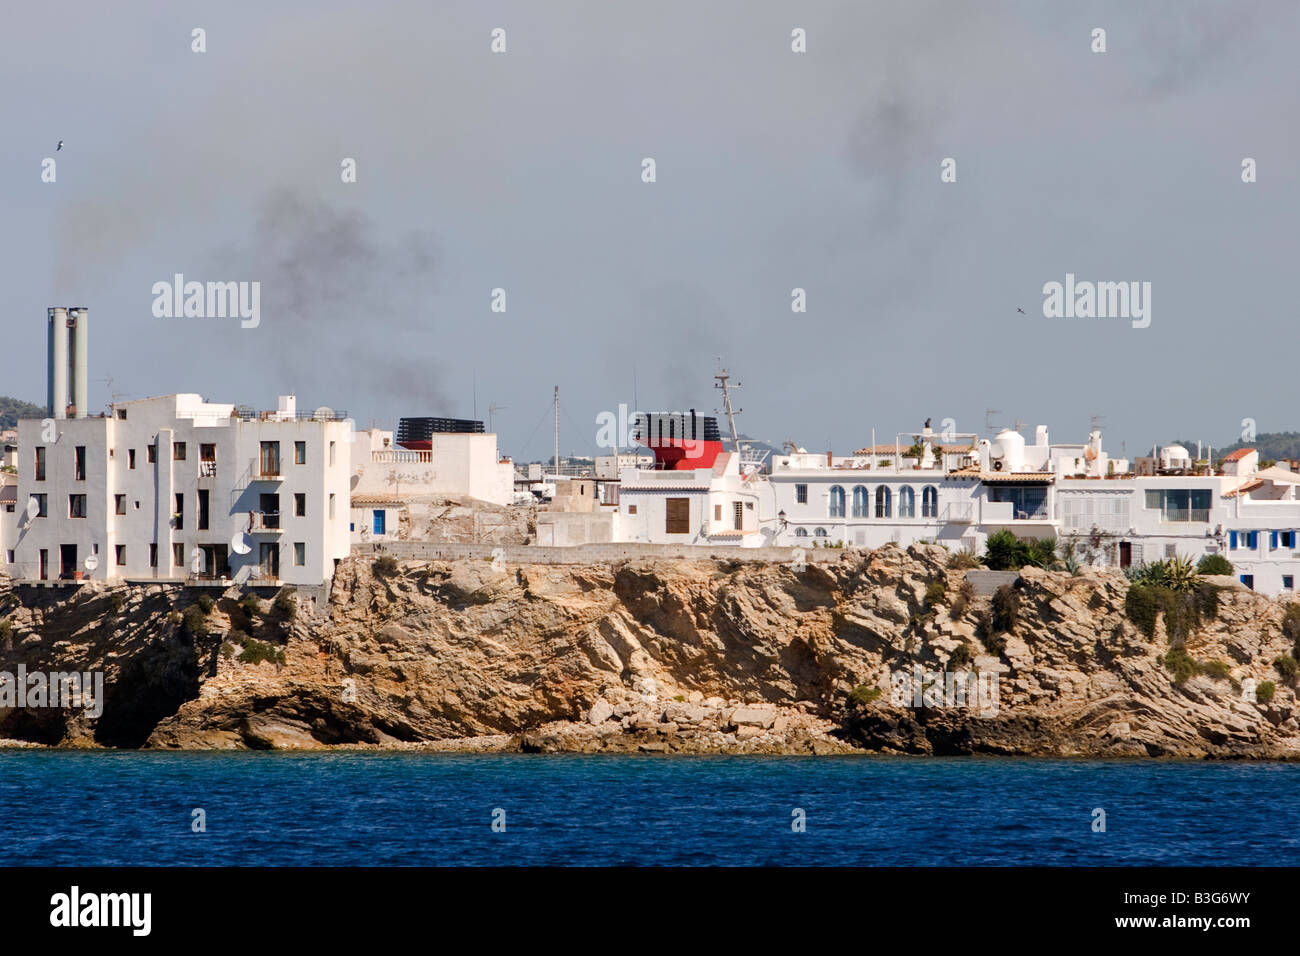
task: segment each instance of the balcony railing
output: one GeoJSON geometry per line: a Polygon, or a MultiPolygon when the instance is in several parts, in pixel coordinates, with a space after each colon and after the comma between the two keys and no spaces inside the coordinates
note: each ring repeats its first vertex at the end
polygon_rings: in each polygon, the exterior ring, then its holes
{"type": "Polygon", "coordinates": [[[249,513],[248,533],[264,532],[277,533],[281,532],[279,512],[266,512],[254,511],[249,513]]]}
{"type": "Polygon", "coordinates": [[[432,451],[397,449],[389,449],[387,450],[372,450],[371,455],[371,463],[432,463],[432,451]]]}
{"type": "Polygon", "coordinates": [[[940,517],[942,521],[967,523],[972,521],[974,517],[974,507],[972,502],[946,503],[941,510],[940,517]]]}
{"type": "Polygon", "coordinates": [[[199,462],[199,469],[198,476],[201,478],[213,478],[217,477],[217,462],[214,460],[205,460],[199,462]]]}

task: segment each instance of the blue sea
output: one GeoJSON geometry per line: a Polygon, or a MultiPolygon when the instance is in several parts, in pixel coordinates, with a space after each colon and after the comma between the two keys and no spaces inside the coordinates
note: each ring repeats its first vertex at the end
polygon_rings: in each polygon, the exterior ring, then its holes
{"type": "Polygon", "coordinates": [[[0,750],[0,864],[166,865],[1300,865],[1300,764],[860,757],[686,757],[514,755],[64,752],[0,750]],[[1105,832],[1093,832],[1097,809],[1104,811],[1105,832]],[[194,832],[195,809],[203,810],[204,832],[194,832]]]}

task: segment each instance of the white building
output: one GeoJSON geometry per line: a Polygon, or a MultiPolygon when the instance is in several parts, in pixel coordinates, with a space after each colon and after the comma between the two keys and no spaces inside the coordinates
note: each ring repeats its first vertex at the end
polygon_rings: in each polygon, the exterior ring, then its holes
{"type": "Polygon", "coordinates": [[[352,447],[353,492],[358,495],[396,495],[403,496],[440,495],[471,498],[500,505],[508,505],[514,502],[514,466],[512,460],[499,458],[496,435],[492,433],[435,433],[430,438],[431,449],[411,450],[395,446],[392,430],[370,429],[355,432],[352,447]]]}
{"type": "Polygon", "coordinates": [[[773,458],[771,475],[743,474],[733,453],[721,453],[711,468],[684,470],[623,470],[616,540],[664,543],[864,547],[932,541],[972,553],[982,553],[989,534],[1008,529],[1021,538],[1057,538],[1059,553],[1072,552],[1082,564],[1123,567],[1182,555],[1195,561],[1208,554],[1223,554],[1244,584],[1270,595],[1293,594],[1300,566],[1300,475],[1283,465],[1259,470],[1257,452],[1245,450],[1228,455],[1217,474],[1179,446],[1167,446],[1151,459],[1150,474],[1134,475],[1127,460],[1110,459],[1102,449],[1100,432],[1094,429],[1085,443],[1051,445],[1046,427],[1039,425],[1031,445],[1017,431],[1005,429],[990,440],[971,435],[951,436],[942,444],[928,428],[891,445],[874,445],[844,457],[794,449],[773,458]]]}
{"type": "Polygon", "coordinates": [[[206,401],[192,393],[115,403],[107,416],[26,420],[19,422],[18,522],[11,545],[14,578],[27,581],[128,580],[320,585],[331,578],[336,564],[349,553],[349,424],[328,409],[298,414],[293,396],[281,396],[276,412],[262,412],[206,401]]]}

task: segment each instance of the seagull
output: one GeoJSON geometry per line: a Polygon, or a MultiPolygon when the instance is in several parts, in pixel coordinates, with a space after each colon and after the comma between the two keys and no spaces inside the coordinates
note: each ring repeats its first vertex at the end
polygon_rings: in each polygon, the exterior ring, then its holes
{"type": "Polygon", "coordinates": [[[1023,309],[1018,307],[1016,311],[1020,314],[1026,314],[1023,309]]]}
{"type": "Polygon", "coordinates": [[[65,143],[61,140],[60,140],[57,145],[56,150],[57,151],[61,150],[64,144],[65,143]]]}

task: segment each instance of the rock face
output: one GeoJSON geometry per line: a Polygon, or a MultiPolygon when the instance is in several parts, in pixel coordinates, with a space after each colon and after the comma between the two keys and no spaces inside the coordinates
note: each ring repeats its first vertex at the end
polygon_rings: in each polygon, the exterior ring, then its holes
{"type": "Polygon", "coordinates": [[[1282,605],[1240,588],[1222,590],[1217,614],[1186,639],[1186,654],[1211,668],[1178,684],[1162,659],[1169,649],[1161,624],[1149,640],[1124,615],[1128,581],[1118,573],[1069,574],[1026,569],[1015,583],[1020,612],[1011,628],[984,643],[976,635],[990,598],[961,593],[964,571],[950,570],[942,547],[887,547],[795,571],[787,565],[704,560],[585,566],[517,565],[495,572],[490,562],[407,562],[379,575],[368,558],[354,557],[339,566],[326,612],[312,618],[266,604],[252,615],[238,606],[239,591],[223,594],[197,627],[178,618],[199,592],[165,585],[57,590],[0,588],[0,617],[9,621],[9,635],[0,630],[0,670],[103,670],[108,691],[98,720],[67,709],[0,709],[0,737],[71,746],[298,749],[341,745],[535,751],[996,754],[1300,758],[1296,697],[1272,662],[1293,649],[1281,631],[1282,605]],[[283,664],[241,662],[223,637],[233,628],[284,652],[283,664]],[[993,700],[943,696],[949,658],[974,671],[993,700]],[[1250,701],[1248,680],[1277,682],[1271,702],[1250,701]],[[911,674],[925,690],[901,692],[899,679],[911,674]]]}

